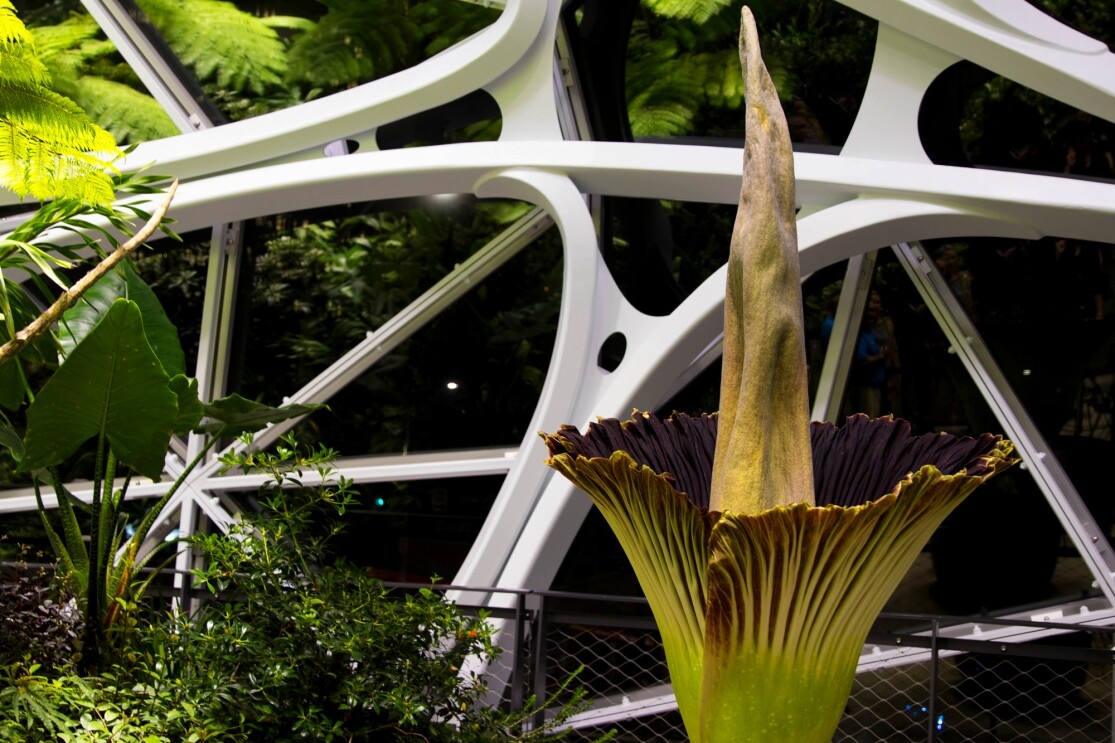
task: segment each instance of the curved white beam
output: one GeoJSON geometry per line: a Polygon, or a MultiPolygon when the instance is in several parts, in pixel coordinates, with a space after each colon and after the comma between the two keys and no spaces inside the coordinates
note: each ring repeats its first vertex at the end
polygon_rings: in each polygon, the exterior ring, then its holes
{"type": "Polygon", "coordinates": [[[1032,8],[1025,0],[921,0],[839,0],[842,4],[960,58],[964,58],[1039,92],[1111,121],[1115,121],[1115,56],[1100,42],[1083,35],[1032,8]]]}
{"type": "MultiPolygon", "coordinates": [[[[121,162],[121,170],[130,171],[152,165],[155,172],[171,174],[183,180],[246,168],[265,162],[298,157],[324,159],[323,147],[331,141],[353,137],[384,124],[442,105],[481,88],[519,68],[539,37],[546,38],[551,4],[535,0],[509,0],[498,20],[472,37],[415,66],[346,91],[280,111],[202,131],[141,144],[121,162]]],[[[13,193],[0,191],[0,204],[18,203],[13,193]]],[[[515,103],[504,95],[504,103],[515,103]]]]}
{"type": "MultiPolygon", "coordinates": [[[[727,148],[624,143],[531,141],[461,144],[349,155],[345,157],[283,164],[182,183],[171,213],[182,231],[269,214],[335,204],[447,193],[472,193],[476,183],[506,169],[525,168],[566,175],[584,193],[735,204],[742,170],[741,151],[727,148]]],[[[1104,241],[1115,233],[1115,184],[1035,174],[799,153],[795,156],[799,203],[822,208],[857,198],[872,197],[939,205],[1004,223],[1004,235],[1018,235],[1017,225],[1024,225],[1031,235],[1054,235],[1104,241]]],[[[912,224],[906,240],[926,238],[912,224]]]]}

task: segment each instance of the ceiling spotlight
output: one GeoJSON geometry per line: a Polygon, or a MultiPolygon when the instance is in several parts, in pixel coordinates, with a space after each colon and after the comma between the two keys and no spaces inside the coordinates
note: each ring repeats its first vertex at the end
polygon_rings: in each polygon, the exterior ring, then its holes
{"type": "Polygon", "coordinates": [[[459,384],[455,382],[451,381],[446,384],[447,389],[451,390],[455,390],[459,388],[459,384]]]}

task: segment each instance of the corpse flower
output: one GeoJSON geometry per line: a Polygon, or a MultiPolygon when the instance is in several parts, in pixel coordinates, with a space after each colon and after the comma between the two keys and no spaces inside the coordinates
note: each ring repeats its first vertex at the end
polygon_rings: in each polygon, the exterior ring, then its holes
{"type": "Polygon", "coordinates": [[[729,254],[720,413],[696,418],[677,413],[666,421],[637,411],[629,421],[600,420],[583,433],[569,426],[545,437],[551,457],[546,462],[582,488],[605,516],[631,562],[658,624],[680,713],[692,741],[828,743],[840,720],[863,643],[876,615],[941,521],[979,484],[1012,464],[1010,443],[990,434],[968,439],[944,434],[914,435],[906,421],[853,415],[842,427],[808,422],[805,354],[796,237],[793,161],[787,126],[773,85],[761,60],[753,18],[744,7],[739,51],[746,85],[746,131],[743,187],[729,254]]]}

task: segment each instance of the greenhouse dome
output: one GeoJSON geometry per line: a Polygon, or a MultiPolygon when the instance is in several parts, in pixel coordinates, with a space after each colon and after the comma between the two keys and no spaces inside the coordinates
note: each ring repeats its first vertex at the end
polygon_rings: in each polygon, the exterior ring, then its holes
{"type": "MultiPolygon", "coordinates": [[[[741,2],[734,0],[430,0],[303,3],[287,0],[244,3],[86,0],[18,6],[58,86],[130,149],[119,167],[180,178],[169,214],[184,242],[157,240],[135,260],[178,326],[202,400],[233,392],[267,403],[322,403],[329,407],[257,432],[255,446],[273,445],[286,433],[339,450],[336,471],[359,485],[361,506],[349,510],[338,550],[386,582],[421,583],[441,575],[459,602],[513,612],[530,593],[565,592],[579,623],[595,611],[588,596],[639,597],[641,592],[619,546],[586,497],[548,467],[541,432],[642,411],[713,413],[718,403],[727,250],[742,174],[743,94],[736,49],[741,2]]],[[[887,606],[887,611],[970,617],[947,628],[947,640],[1019,643],[1066,631],[1031,628],[1029,620],[1104,627],[1115,624],[1115,499],[1104,464],[1115,454],[1115,13],[1093,0],[798,0],[752,2],[767,64],[779,89],[794,143],[801,270],[813,419],[837,421],[854,412],[903,417],[919,432],[1002,433],[1023,463],[993,481],[945,521],[887,606]],[[986,615],[1021,622],[989,629],[986,615]]],[[[163,511],[147,542],[229,528],[265,478],[223,469],[216,452],[190,474],[163,511]]],[[[641,718],[646,735],[673,740],[669,682],[615,667],[625,680],[600,692],[589,726],[641,718]]],[[[862,675],[928,664],[930,649],[872,640],[860,659],[862,675]]],[[[133,481],[129,497],[158,498],[205,444],[202,433],[172,440],[162,481],[133,481]]],[[[0,504],[5,520],[37,510],[29,482],[9,473],[0,504]]],[[[28,210],[13,193],[2,193],[7,233],[28,210]]],[[[935,715],[913,694],[899,716],[935,715]]],[[[179,588],[196,557],[186,550],[177,557],[179,588]]],[[[77,470],[71,491],[89,499],[88,473],[77,470]]]]}

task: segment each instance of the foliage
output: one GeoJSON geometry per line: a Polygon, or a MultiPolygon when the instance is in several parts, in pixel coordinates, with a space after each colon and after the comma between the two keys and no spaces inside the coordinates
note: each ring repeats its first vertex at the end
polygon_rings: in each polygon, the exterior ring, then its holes
{"type": "Polygon", "coordinates": [[[419,36],[418,25],[409,17],[407,0],[323,0],[329,11],[311,28],[295,38],[289,50],[288,81],[329,89],[338,89],[381,77],[414,62],[414,54],[419,36]]]}
{"type": "MultiPolygon", "coordinates": [[[[322,94],[346,89],[418,63],[493,22],[500,11],[453,0],[375,0],[371,2],[329,0],[319,17],[274,16],[259,17],[220,0],[142,0],[139,5],[178,57],[193,72],[208,96],[235,120],[303,103],[322,94]]],[[[40,25],[33,30],[44,62],[55,77],[57,89],[77,101],[121,141],[133,142],[178,134],[178,130],[115,52],[114,44],[103,39],[95,22],[83,13],[42,12],[35,15],[40,25]]]]}
{"type": "MultiPolygon", "coordinates": [[[[291,394],[393,317],[527,210],[526,204],[480,202],[473,208],[331,213],[327,220],[319,213],[291,216],[292,228],[256,232],[251,239],[251,311],[244,330],[252,338],[252,354],[243,371],[242,393],[261,400],[291,394]]],[[[521,437],[545,376],[560,301],[561,255],[556,235],[547,235],[457,302],[456,309],[399,346],[330,402],[345,415],[316,414],[302,431],[303,440],[336,442],[350,452],[398,451],[408,444],[413,448],[446,448],[455,434],[446,427],[415,426],[415,421],[484,412],[470,427],[475,441],[498,444],[521,437]],[[471,376],[455,380],[470,385],[467,395],[449,401],[444,393],[445,375],[458,373],[466,365],[471,376]],[[415,389],[434,390],[441,394],[413,395],[415,389]],[[520,281],[524,273],[539,280],[520,281]],[[467,348],[469,364],[462,363],[467,348]]],[[[138,269],[160,295],[171,317],[196,319],[200,312],[199,284],[207,258],[204,249],[161,251],[139,256],[138,269]]]]}
{"type": "Polygon", "coordinates": [[[218,87],[238,91],[250,90],[259,95],[269,86],[280,82],[285,64],[284,48],[275,30],[251,14],[239,10],[233,4],[219,0],[140,0],[139,5],[184,64],[191,67],[200,81],[213,80],[218,87]]]}
{"type": "Polygon", "coordinates": [[[63,197],[93,204],[103,204],[112,200],[113,194],[108,168],[120,153],[111,135],[92,122],[76,104],[51,89],[49,74],[35,53],[31,35],[16,15],[14,6],[7,0],[0,0],[0,132],[0,182],[18,195],[43,200],[63,197]]]}
{"type": "MultiPolygon", "coordinates": [[[[248,450],[222,457],[224,467],[263,472],[272,479],[259,491],[262,512],[233,527],[229,534],[198,535],[191,539],[207,558],[207,566],[193,574],[214,596],[194,615],[171,614],[167,620],[154,623],[130,661],[146,673],[154,667],[190,700],[191,720],[231,721],[222,740],[383,740],[474,741],[535,739],[552,732],[551,726],[521,735],[518,729],[532,710],[510,716],[480,704],[486,688],[482,677],[459,673],[469,656],[494,657],[490,625],[481,617],[468,617],[430,588],[397,595],[359,569],[329,558],[327,541],[342,528],[336,520],[355,501],[351,483],[335,477],[328,463],[336,454],[325,448],[303,452],[289,436],[271,453],[248,450]]],[[[184,735],[189,731],[164,724],[151,728],[165,735],[184,735]]],[[[577,694],[559,718],[566,719],[581,703],[577,694]]]]}
{"type": "Polygon", "coordinates": [[[731,0],[643,0],[643,4],[659,15],[667,17],[681,17],[702,23],[715,15],[726,7],[731,6],[731,0]]]}
{"type": "MultiPolygon", "coordinates": [[[[628,114],[635,137],[666,137],[697,133],[737,135],[743,124],[738,111],[743,96],[737,54],[739,3],[644,0],[642,12],[636,16],[629,44],[626,75],[628,114]]],[[[775,3],[761,0],[750,4],[764,31],[762,45],[770,73],[784,103],[799,99],[824,119],[827,141],[843,141],[870,66],[874,41],[874,23],[836,3],[819,0],[797,0],[775,3]]]]}
{"type": "Polygon", "coordinates": [[[180,132],[160,104],[144,92],[138,79],[129,66],[119,61],[113,43],[100,38],[100,29],[91,16],[74,14],[57,24],[31,28],[39,58],[51,73],[54,89],[70,98],[107,129],[118,142],[136,142],[175,135],[180,132]]]}
{"type": "MultiPolygon", "coordinates": [[[[298,406],[276,409],[233,396],[205,404],[198,399],[197,382],[185,376],[184,356],[176,333],[155,296],[127,264],[114,263],[153,229],[165,212],[170,193],[152,217],[136,204],[104,205],[67,197],[45,205],[0,241],[0,309],[4,321],[0,364],[7,387],[0,403],[26,417],[24,432],[5,416],[0,417],[0,441],[21,471],[35,474],[35,491],[45,530],[59,562],[59,570],[81,600],[86,622],[81,661],[83,671],[100,668],[106,631],[119,620],[121,607],[141,593],[146,582],[136,577],[148,558],[141,549],[157,514],[216,440],[309,412],[314,407],[298,406]],[[171,436],[195,431],[211,436],[201,452],[126,540],[121,509],[133,471],[158,480],[171,436]],[[64,228],[78,235],[80,243],[103,261],[72,289],[56,269],[74,267],[76,252],[42,240],[50,228],[64,228]],[[59,467],[84,447],[93,447],[93,491],[88,509],[65,488],[59,467]],[[40,316],[23,286],[7,280],[2,271],[28,266],[44,297],[52,297],[36,270],[66,292],[40,316]],[[58,504],[60,531],[51,524],[40,489],[41,480],[50,481],[58,504]],[[40,390],[33,390],[24,366],[29,363],[49,363],[54,369],[40,390]],[[37,343],[26,345],[30,327],[47,328],[58,320],[52,347],[37,343]],[[128,235],[135,216],[150,223],[123,246],[111,228],[128,235]],[[90,510],[87,546],[77,511],[90,510]],[[118,469],[127,473],[120,488],[115,481],[118,469]],[[101,225],[89,220],[101,216],[101,225]]],[[[35,85],[47,81],[21,23],[12,15],[8,20],[19,65],[0,65],[0,84],[24,82],[26,69],[36,70],[35,85]]],[[[59,128],[58,139],[66,148],[86,145],[85,119],[79,111],[73,126],[59,128]]],[[[157,178],[132,176],[106,181],[126,192],[151,193],[157,178]]],[[[19,155],[31,163],[56,155],[37,151],[19,155]]],[[[86,176],[78,170],[69,179],[81,182],[86,176]]]]}

